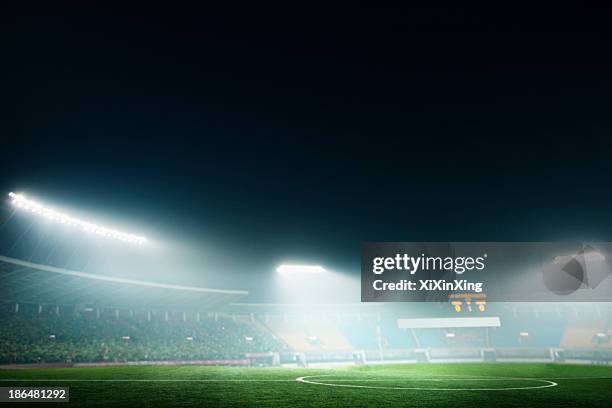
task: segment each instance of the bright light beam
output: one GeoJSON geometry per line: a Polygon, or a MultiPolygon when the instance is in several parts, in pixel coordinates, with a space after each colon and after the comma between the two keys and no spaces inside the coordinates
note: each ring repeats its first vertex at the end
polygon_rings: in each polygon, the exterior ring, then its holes
{"type": "Polygon", "coordinates": [[[82,231],[94,233],[102,236],[131,243],[142,244],[147,242],[146,237],[123,232],[115,229],[100,226],[92,222],[81,220],[64,213],[58,212],[37,202],[26,198],[21,194],[11,192],[8,194],[11,199],[11,204],[19,208],[36,214],[56,222],[81,229],[82,231]]]}
{"type": "Polygon", "coordinates": [[[323,267],[316,265],[290,265],[284,264],[279,266],[276,270],[279,273],[285,275],[308,274],[315,274],[322,273],[326,271],[323,267]]]}

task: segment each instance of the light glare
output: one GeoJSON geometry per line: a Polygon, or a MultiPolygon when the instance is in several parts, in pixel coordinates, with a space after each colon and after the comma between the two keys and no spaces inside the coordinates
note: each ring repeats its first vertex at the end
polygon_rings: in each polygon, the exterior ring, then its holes
{"type": "Polygon", "coordinates": [[[94,233],[102,236],[119,240],[131,243],[144,244],[148,240],[144,237],[101,226],[91,222],[81,220],[70,216],[70,215],[58,212],[37,202],[26,198],[21,194],[11,192],[8,194],[11,199],[11,204],[26,211],[34,213],[58,223],[69,225],[81,229],[82,231],[94,233]]]}
{"type": "Polygon", "coordinates": [[[278,273],[283,274],[311,274],[322,273],[326,271],[323,267],[316,265],[291,265],[283,264],[276,269],[278,273]]]}

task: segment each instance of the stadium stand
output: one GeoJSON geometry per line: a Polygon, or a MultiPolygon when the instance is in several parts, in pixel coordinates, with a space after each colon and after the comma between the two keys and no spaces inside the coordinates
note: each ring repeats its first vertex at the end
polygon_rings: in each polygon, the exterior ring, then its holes
{"type": "Polygon", "coordinates": [[[320,319],[315,316],[306,316],[272,316],[266,323],[267,327],[288,345],[292,350],[301,351],[328,350],[349,350],[354,347],[347,339],[336,324],[332,320],[326,319],[320,319]]]}
{"type": "Polygon", "coordinates": [[[136,317],[122,316],[118,318],[111,314],[98,317],[93,312],[63,312],[58,315],[52,310],[44,310],[39,314],[33,305],[22,305],[19,311],[9,310],[6,304],[0,314],[0,324],[3,329],[0,338],[0,363],[6,364],[25,363],[54,363],[152,361],[181,360],[221,360],[244,358],[246,353],[259,353],[279,350],[281,346],[269,333],[259,330],[257,326],[228,319],[207,317],[198,321],[184,321],[177,315],[167,321],[159,318],[150,321],[136,317]]]}
{"type": "Polygon", "coordinates": [[[211,312],[215,308],[246,296],[248,292],[235,290],[223,290],[173,285],[103,276],[68,270],[0,256],[0,289],[2,305],[0,316],[0,359],[1,363],[80,362],[106,362],[225,359],[244,358],[246,354],[275,351],[284,348],[268,331],[262,330],[260,326],[211,312]]]}
{"type": "Polygon", "coordinates": [[[609,361],[611,345],[609,340],[612,309],[607,305],[488,305],[486,313],[466,311],[474,316],[499,316],[501,327],[399,329],[397,319],[406,317],[433,318],[459,316],[450,304],[416,305],[347,304],[343,305],[317,305],[250,304],[236,302],[248,295],[245,291],[201,288],[132,280],[73,271],[0,256],[0,364],[50,363],[193,362],[234,360],[270,364],[270,355],[276,354],[279,361],[289,363],[380,360],[401,360],[420,361],[423,357],[443,360],[451,357],[470,360],[483,358],[485,348],[490,358],[551,360],[569,358],[609,361]]]}
{"type": "Polygon", "coordinates": [[[565,323],[564,319],[554,316],[546,317],[520,317],[512,318],[508,316],[503,319],[502,327],[493,329],[491,335],[492,339],[492,343],[500,347],[559,347],[565,327],[565,323]]]}
{"type": "Polygon", "coordinates": [[[368,349],[375,349],[378,347],[377,336],[377,326],[375,322],[366,321],[355,316],[351,316],[341,319],[337,324],[339,329],[345,337],[351,344],[354,348],[367,350],[368,349]]]}
{"type": "Polygon", "coordinates": [[[563,334],[561,342],[561,346],[567,348],[588,348],[596,346],[606,348],[612,347],[609,341],[602,342],[598,340],[598,335],[607,337],[606,340],[608,340],[610,335],[609,326],[609,319],[599,319],[591,317],[574,317],[569,318],[567,326],[563,334]]]}
{"type": "Polygon", "coordinates": [[[391,316],[386,316],[382,318],[381,327],[381,334],[384,348],[393,349],[404,349],[417,347],[414,336],[409,332],[398,328],[396,319],[391,316]]]}

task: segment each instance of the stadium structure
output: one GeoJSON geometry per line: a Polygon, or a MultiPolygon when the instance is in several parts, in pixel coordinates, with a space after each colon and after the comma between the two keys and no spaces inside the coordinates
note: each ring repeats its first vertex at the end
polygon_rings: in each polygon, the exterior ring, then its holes
{"type": "MultiPolygon", "coordinates": [[[[317,302],[273,303],[254,302],[246,288],[189,286],[169,272],[151,279],[148,267],[159,263],[146,248],[154,244],[149,238],[77,218],[15,195],[5,212],[10,214],[0,225],[0,383],[14,387],[69,387],[72,405],[130,406],[134,405],[181,406],[205,403],[212,406],[356,406],[405,406],[407,398],[429,406],[448,406],[462,401],[471,405],[538,406],[549,404],[607,406],[612,345],[609,341],[612,307],[605,303],[488,303],[482,298],[453,298],[443,303],[341,303],[317,302]],[[130,275],[114,267],[126,263],[137,271],[130,275]]],[[[276,270],[285,284],[322,279],[330,272],[318,265],[281,264],[276,270]]]]}
{"type": "Polygon", "coordinates": [[[132,363],[157,364],[183,363],[233,365],[298,365],[454,361],[556,361],[577,360],[608,364],[612,356],[612,345],[609,341],[612,310],[607,304],[490,304],[480,307],[465,305],[458,311],[452,304],[418,305],[364,304],[321,304],[317,305],[259,304],[240,302],[248,295],[248,291],[213,289],[165,284],[105,276],[64,269],[0,256],[0,290],[2,294],[2,346],[0,357],[2,364],[63,364],[67,365],[132,363]]]}

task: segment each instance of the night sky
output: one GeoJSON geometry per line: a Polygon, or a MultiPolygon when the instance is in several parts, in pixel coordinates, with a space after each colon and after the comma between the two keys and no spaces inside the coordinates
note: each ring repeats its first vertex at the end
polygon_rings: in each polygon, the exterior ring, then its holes
{"type": "Polygon", "coordinates": [[[0,192],[19,191],[111,220],[160,242],[170,242],[197,257],[198,251],[224,254],[209,264],[202,262],[189,275],[212,285],[211,265],[248,285],[284,260],[299,260],[358,275],[361,241],[457,241],[612,240],[612,159],[612,56],[608,10],[578,8],[530,9],[460,8],[439,3],[415,8],[369,7],[355,3],[329,3],[322,8],[290,2],[265,8],[230,3],[224,10],[167,3],[120,7],[83,1],[8,9],[1,15],[2,81],[0,192]]]}

